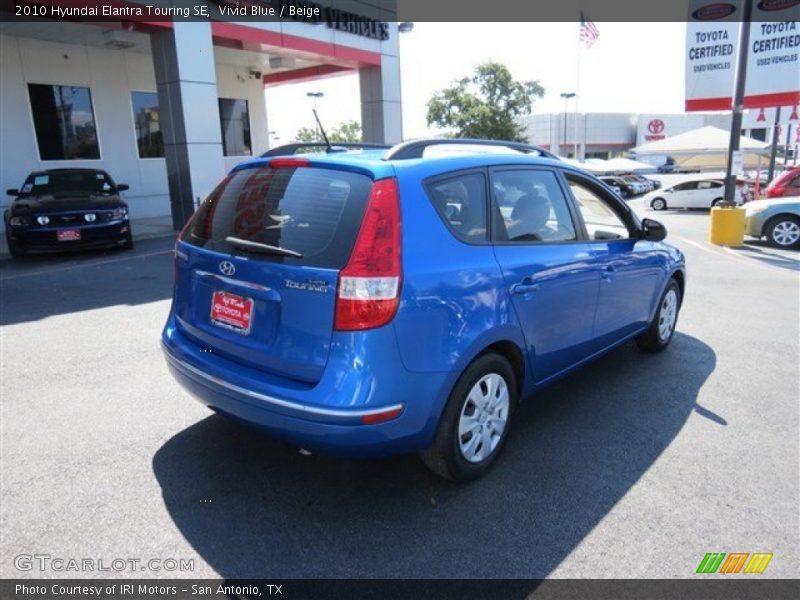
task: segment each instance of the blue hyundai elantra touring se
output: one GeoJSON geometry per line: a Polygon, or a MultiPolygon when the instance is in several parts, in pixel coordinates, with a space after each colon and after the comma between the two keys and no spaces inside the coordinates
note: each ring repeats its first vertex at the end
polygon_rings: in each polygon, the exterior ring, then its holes
{"type": "Polygon", "coordinates": [[[535,147],[513,143],[455,140],[425,140],[387,148],[330,148],[325,152],[295,155],[298,145],[280,148],[235,167],[198,209],[176,241],[174,301],[161,339],[168,366],[181,385],[213,410],[310,451],[361,457],[417,452],[433,471],[452,480],[471,480],[488,471],[502,449],[521,399],[626,341],[633,340],[645,351],[662,351],[671,341],[685,289],[685,266],[682,252],[663,242],[667,230],[657,221],[641,219],[600,180],[535,147]]]}

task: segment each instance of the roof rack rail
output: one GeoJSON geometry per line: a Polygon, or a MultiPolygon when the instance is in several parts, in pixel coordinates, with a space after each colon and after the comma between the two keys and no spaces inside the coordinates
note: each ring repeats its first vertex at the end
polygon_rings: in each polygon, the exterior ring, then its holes
{"type": "Polygon", "coordinates": [[[302,149],[311,149],[315,148],[324,149],[329,153],[334,152],[344,152],[349,149],[390,149],[390,145],[370,143],[334,143],[329,150],[324,142],[298,142],[283,145],[273,148],[260,155],[261,158],[268,157],[286,155],[293,155],[302,149]]]}
{"type": "Polygon", "coordinates": [[[438,145],[469,145],[501,147],[526,153],[536,153],[540,156],[557,160],[561,160],[556,155],[540,147],[524,143],[508,141],[459,138],[433,138],[404,142],[395,146],[384,156],[384,160],[397,160],[421,158],[426,148],[438,145]]]}

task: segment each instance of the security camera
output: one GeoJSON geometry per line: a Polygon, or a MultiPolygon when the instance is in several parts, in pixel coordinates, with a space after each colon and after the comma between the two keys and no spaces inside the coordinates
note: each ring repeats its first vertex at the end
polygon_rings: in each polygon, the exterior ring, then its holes
{"type": "Polygon", "coordinates": [[[249,73],[252,79],[261,79],[262,77],[262,72],[257,70],[250,70],[249,73]]]}

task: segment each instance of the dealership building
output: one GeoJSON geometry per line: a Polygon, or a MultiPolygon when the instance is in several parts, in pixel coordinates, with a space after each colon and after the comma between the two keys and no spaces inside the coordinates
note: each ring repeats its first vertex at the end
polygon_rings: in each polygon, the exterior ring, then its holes
{"type": "MultiPolygon", "coordinates": [[[[610,158],[624,156],[630,149],[648,142],[659,140],[706,126],[712,126],[729,130],[731,125],[731,113],[678,113],[674,114],[658,113],[639,114],[631,113],[563,113],[534,114],[525,121],[525,134],[530,142],[550,150],[562,156],[573,158],[577,148],[578,156],[586,158],[610,158]]],[[[775,109],[745,111],[742,134],[762,141],[771,141],[775,119],[775,109]]],[[[780,132],[787,132],[787,125],[793,125],[792,139],[793,141],[799,124],[796,107],[786,107],[782,112],[779,122],[780,132]]],[[[778,143],[783,144],[785,135],[781,135],[778,143]]]]}
{"type": "MultiPolygon", "coordinates": [[[[396,15],[383,1],[379,10],[368,2],[348,1],[346,10],[332,10],[330,0],[317,3],[323,8],[320,17],[312,21],[249,22],[128,19],[105,22],[50,20],[0,23],[0,176],[2,189],[19,188],[28,174],[35,170],[79,167],[105,169],[116,181],[131,186],[125,194],[133,219],[171,215],[174,228],[182,226],[197,201],[207,195],[231,167],[268,149],[269,111],[264,88],[357,72],[364,141],[394,143],[402,139],[400,80],[396,15]]],[[[2,204],[7,207],[14,198],[3,195],[2,204]]]]}

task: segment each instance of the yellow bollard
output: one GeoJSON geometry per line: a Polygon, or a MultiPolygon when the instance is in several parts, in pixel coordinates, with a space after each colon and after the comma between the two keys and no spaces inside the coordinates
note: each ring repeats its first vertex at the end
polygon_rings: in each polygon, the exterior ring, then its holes
{"type": "Polygon", "coordinates": [[[745,209],[741,208],[723,208],[715,207],[711,209],[710,219],[709,240],[712,244],[727,246],[738,246],[743,245],[745,225],[745,209]]]}

